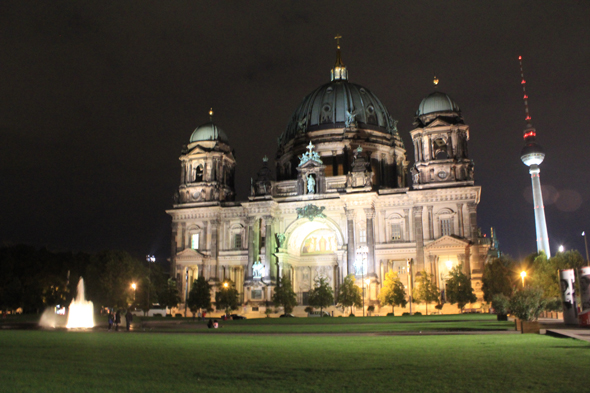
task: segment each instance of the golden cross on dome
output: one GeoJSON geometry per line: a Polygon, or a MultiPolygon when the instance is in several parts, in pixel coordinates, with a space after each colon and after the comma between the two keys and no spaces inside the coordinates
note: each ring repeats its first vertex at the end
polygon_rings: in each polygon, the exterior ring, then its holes
{"type": "Polygon", "coordinates": [[[334,38],[336,41],[337,39],[337,49],[341,49],[340,48],[339,40],[343,37],[341,35],[337,34],[334,38]]]}

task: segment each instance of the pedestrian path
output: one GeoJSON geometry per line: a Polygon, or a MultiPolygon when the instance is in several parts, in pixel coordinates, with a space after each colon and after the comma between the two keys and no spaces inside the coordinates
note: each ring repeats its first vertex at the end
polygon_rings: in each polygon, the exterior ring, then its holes
{"type": "Polygon", "coordinates": [[[545,334],[558,336],[563,337],[568,337],[584,341],[590,343],[590,328],[585,328],[565,325],[562,319],[557,319],[539,318],[539,321],[542,327],[545,331],[545,334]]]}

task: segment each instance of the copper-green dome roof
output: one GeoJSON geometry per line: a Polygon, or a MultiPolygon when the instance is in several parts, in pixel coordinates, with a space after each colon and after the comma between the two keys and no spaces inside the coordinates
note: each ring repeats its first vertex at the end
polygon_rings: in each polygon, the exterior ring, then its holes
{"type": "Polygon", "coordinates": [[[444,93],[437,91],[435,91],[423,99],[419,106],[418,110],[416,114],[418,116],[426,115],[431,113],[444,112],[453,112],[460,113],[460,108],[451,97],[444,93]]]}
{"type": "Polygon", "coordinates": [[[351,83],[344,79],[336,79],[319,87],[305,97],[293,114],[285,132],[280,139],[282,144],[290,140],[298,133],[333,128],[344,128],[352,118],[359,128],[370,129],[386,132],[390,132],[395,128],[395,124],[381,101],[368,89],[357,84],[351,83]]]}
{"type": "Polygon", "coordinates": [[[211,121],[196,128],[192,134],[190,138],[190,142],[205,141],[212,141],[219,140],[225,143],[228,143],[228,138],[224,131],[213,123],[211,121]]]}

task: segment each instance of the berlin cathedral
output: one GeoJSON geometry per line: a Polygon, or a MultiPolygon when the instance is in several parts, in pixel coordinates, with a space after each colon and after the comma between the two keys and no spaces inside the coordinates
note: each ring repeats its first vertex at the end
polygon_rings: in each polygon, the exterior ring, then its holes
{"type": "Polygon", "coordinates": [[[180,154],[181,180],[172,209],[166,211],[172,218],[171,276],[176,278],[181,294],[181,309],[185,308],[188,291],[196,278],[202,276],[213,285],[230,279],[239,291],[243,314],[254,317],[265,311],[279,277],[289,276],[299,303],[294,313],[303,313],[309,292],[320,276],[328,281],[336,294],[346,275],[355,274],[357,285],[362,286],[366,306],[373,305],[377,313],[387,311],[379,306],[378,296],[387,272],[396,271],[409,292],[418,275],[424,272],[432,274],[444,300],[445,281],[450,270],[459,265],[470,278],[479,306],[483,300],[481,274],[495,243],[491,239],[482,237],[477,225],[477,206],[480,200],[481,187],[474,184],[474,167],[468,151],[470,128],[465,123],[459,106],[447,95],[437,90],[423,99],[416,111],[411,136],[415,162],[410,164],[395,121],[380,100],[368,88],[350,82],[338,46],[335,64],[331,71],[331,80],[308,94],[295,110],[285,130],[279,137],[274,169],[265,157],[257,174],[251,178],[250,196],[247,201],[235,201],[234,178],[236,164],[229,136],[211,121],[196,128],[180,154]]]}

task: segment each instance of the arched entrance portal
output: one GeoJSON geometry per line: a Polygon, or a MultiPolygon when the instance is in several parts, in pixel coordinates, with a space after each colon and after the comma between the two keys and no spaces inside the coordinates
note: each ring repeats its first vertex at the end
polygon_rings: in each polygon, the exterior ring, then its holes
{"type": "Polygon", "coordinates": [[[307,305],[307,297],[316,280],[321,277],[326,280],[336,292],[341,281],[340,265],[344,262],[345,251],[343,250],[344,240],[341,230],[336,223],[329,219],[316,217],[312,222],[306,218],[298,219],[289,226],[285,233],[287,254],[283,256],[283,265],[286,271],[291,268],[292,274],[293,287],[298,297],[298,303],[303,306],[307,305]]]}

